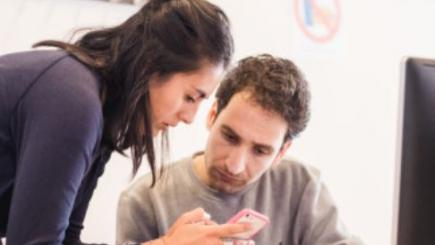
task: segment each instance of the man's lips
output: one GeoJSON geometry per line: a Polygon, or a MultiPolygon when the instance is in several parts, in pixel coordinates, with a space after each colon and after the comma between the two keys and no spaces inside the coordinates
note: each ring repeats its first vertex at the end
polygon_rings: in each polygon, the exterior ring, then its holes
{"type": "Polygon", "coordinates": [[[232,183],[238,183],[243,181],[241,179],[236,177],[233,175],[231,175],[219,170],[216,170],[217,176],[219,179],[225,182],[232,183]]]}

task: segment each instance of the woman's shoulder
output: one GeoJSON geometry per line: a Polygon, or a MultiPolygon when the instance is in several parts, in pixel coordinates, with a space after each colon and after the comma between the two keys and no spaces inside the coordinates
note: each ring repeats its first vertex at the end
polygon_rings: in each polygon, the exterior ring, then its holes
{"type": "Polygon", "coordinates": [[[4,75],[8,75],[10,76],[19,74],[21,75],[34,74],[38,75],[57,63],[60,60],[69,56],[65,51],[59,50],[31,50],[19,52],[9,53],[0,56],[0,70],[4,75]]]}
{"type": "Polygon", "coordinates": [[[77,60],[72,56],[62,51],[58,51],[58,59],[42,74],[40,79],[51,86],[46,89],[52,88],[57,90],[53,92],[64,92],[66,96],[72,96],[77,99],[92,101],[95,103],[100,104],[100,97],[102,89],[102,83],[101,79],[96,72],[77,60]]]}
{"type": "Polygon", "coordinates": [[[68,122],[75,122],[74,125],[70,125],[71,130],[75,128],[81,129],[79,125],[94,125],[98,128],[101,127],[103,119],[101,98],[101,86],[98,76],[87,67],[65,52],[61,51],[46,50],[44,51],[34,51],[11,54],[12,55],[0,58],[0,65],[2,64],[2,60],[9,59],[5,69],[9,87],[8,91],[13,91],[14,95],[13,104],[11,107],[17,115],[27,115],[20,118],[39,118],[43,115],[45,117],[50,118],[60,125],[69,124],[68,122]],[[38,67],[38,71],[34,71],[34,67],[38,67]],[[19,76],[20,71],[25,78],[19,76]],[[14,75],[7,75],[12,72],[14,75]],[[20,59],[26,59],[21,62],[20,59]]]}
{"type": "Polygon", "coordinates": [[[12,93],[10,97],[18,99],[23,99],[27,93],[38,90],[48,96],[54,94],[66,97],[72,96],[83,100],[90,99],[97,102],[101,93],[101,81],[96,73],[64,51],[60,50],[35,50],[8,54],[0,56],[0,74],[8,90],[12,93]]]}

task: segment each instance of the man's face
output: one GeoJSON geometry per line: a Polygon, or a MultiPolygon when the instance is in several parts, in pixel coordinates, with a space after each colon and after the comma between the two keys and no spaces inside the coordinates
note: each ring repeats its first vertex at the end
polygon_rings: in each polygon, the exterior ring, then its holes
{"type": "Polygon", "coordinates": [[[226,107],[217,116],[216,111],[216,106],[214,105],[209,114],[208,123],[210,133],[204,155],[205,163],[206,183],[214,189],[228,193],[233,193],[241,190],[249,184],[255,181],[271,166],[275,163],[279,162],[281,158],[290,144],[290,142],[283,143],[284,137],[288,128],[286,121],[280,115],[265,110],[256,104],[249,96],[249,92],[241,92],[234,95],[226,107]]]}

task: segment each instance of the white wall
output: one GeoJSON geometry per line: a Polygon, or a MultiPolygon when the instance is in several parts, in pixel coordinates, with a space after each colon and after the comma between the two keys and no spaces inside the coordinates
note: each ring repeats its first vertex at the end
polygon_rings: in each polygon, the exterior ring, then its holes
{"type": "MultiPolygon", "coordinates": [[[[422,0],[341,1],[342,20],[337,39],[328,44],[307,46],[300,38],[301,32],[294,23],[293,0],[215,0],[214,2],[223,7],[231,19],[236,43],[236,59],[252,54],[267,52],[293,59],[302,69],[311,83],[312,95],[312,119],[308,128],[294,144],[291,154],[318,168],[323,172],[325,180],[337,202],[343,219],[351,231],[364,239],[367,244],[390,244],[393,207],[393,190],[400,65],[401,56],[407,55],[435,57],[435,36],[431,28],[435,20],[435,2],[422,0]]],[[[64,0],[0,0],[0,54],[26,49],[35,41],[48,38],[65,38],[72,28],[93,25],[105,25],[117,23],[134,12],[138,7],[104,3],[96,1],[64,0]]],[[[128,184],[130,165],[127,159],[115,154],[107,167],[105,175],[100,181],[86,219],[83,237],[86,241],[114,242],[115,211],[118,193],[128,184]]],[[[178,128],[172,131],[171,156],[173,160],[201,149],[206,137],[204,122],[205,111],[212,101],[208,101],[201,109],[193,126],[178,128]]]]}

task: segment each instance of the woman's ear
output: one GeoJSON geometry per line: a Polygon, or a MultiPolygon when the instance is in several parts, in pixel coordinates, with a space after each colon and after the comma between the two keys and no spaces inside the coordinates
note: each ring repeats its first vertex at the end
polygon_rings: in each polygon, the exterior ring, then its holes
{"type": "Polygon", "coordinates": [[[214,101],[214,102],[211,107],[208,113],[207,118],[207,124],[206,126],[208,130],[210,130],[212,126],[216,119],[217,115],[217,101],[214,101]]]}

